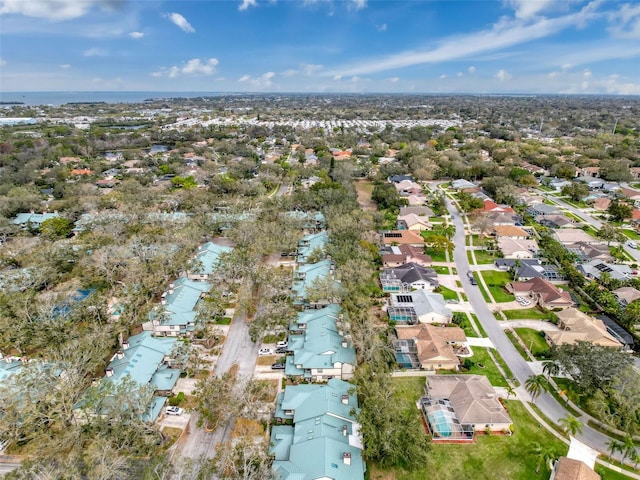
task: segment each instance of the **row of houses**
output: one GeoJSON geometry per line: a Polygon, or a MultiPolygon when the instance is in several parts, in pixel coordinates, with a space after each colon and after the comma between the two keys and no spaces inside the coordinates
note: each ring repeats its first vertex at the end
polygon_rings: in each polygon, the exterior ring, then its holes
{"type": "Polygon", "coordinates": [[[335,298],[315,298],[312,294],[320,283],[330,283],[339,289],[332,262],[326,255],[325,248],[329,240],[328,233],[324,230],[306,235],[300,240],[296,254],[296,266],[293,276],[291,295],[298,312],[288,328],[287,351],[284,374],[294,380],[308,383],[289,385],[278,395],[270,441],[270,454],[274,455],[273,468],[280,479],[287,480],[306,478],[324,478],[338,480],[360,480],[364,478],[366,466],[362,456],[363,447],[356,417],[358,409],[355,387],[346,381],[353,377],[357,358],[340,307],[335,298]]]}

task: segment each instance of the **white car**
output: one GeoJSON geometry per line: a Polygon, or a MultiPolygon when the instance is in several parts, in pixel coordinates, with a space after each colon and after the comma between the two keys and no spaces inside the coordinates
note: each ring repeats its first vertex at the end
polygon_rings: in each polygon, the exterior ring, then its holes
{"type": "Polygon", "coordinates": [[[627,244],[630,248],[636,249],[638,248],[638,244],[636,242],[632,241],[628,241],[627,244]]]}
{"type": "Polygon", "coordinates": [[[520,296],[516,296],[515,299],[516,297],[516,301],[520,302],[524,301],[524,298],[520,296]]]}
{"type": "Polygon", "coordinates": [[[184,411],[182,408],[175,406],[170,406],[165,408],[165,414],[170,415],[174,415],[178,416],[182,415],[184,411]]]}
{"type": "Polygon", "coordinates": [[[277,348],[286,347],[288,346],[288,342],[286,340],[284,341],[278,341],[276,345],[277,348]]]}
{"type": "Polygon", "coordinates": [[[258,353],[258,355],[270,355],[274,354],[274,351],[272,349],[268,348],[261,348],[258,353]]]}

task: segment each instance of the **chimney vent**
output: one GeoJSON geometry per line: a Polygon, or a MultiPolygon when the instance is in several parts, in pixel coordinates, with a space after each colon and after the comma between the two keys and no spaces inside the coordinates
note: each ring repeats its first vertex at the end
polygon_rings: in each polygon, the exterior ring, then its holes
{"type": "Polygon", "coordinates": [[[349,452],[343,452],[343,463],[346,465],[351,465],[351,453],[349,452]]]}
{"type": "Polygon", "coordinates": [[[342,434],[343,436],[347,436],[348,432],[348,428],[347,425],[343,425],[342,430],[342,434]]]}
{"type": "Polygon", "coordinates": [[[341,400],[343,404],[348,405],[349,401],[349,395],[342,395],[342,399],[341,400]]]}
{"type": "Polygon", "coordinates": [[[113,368],[110,367],[106,369],[106,373],[105,371],[107,377],[112,377],[114,373],[113,368]]]}

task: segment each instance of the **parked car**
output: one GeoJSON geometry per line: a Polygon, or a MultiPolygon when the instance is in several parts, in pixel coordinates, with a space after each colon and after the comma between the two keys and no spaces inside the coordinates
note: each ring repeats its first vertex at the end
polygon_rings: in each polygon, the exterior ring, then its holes
{"type": "Polygon", "coordinates": [[[170,415],[174,415],[178,416],[182,415],[184,411],[182,408],[175,406],[170,406],[165,408],[165,414],[170,415]]]}
{"type": "Polygon", "coordinates": [[[632,241],[628,241],[627,244],[630,248],[636,249],[638,248],[638,244],[636,242],[632,241]]]}
{"type": "Polygon", "coordinates": [[[282,347],[286,347],[288,346],[288,342],[285,340],[283,341],[279,341],[276,343],[276,347],[280,348],[282,347]]]}
{"type": "Polygon", "coordinates": [[[270,355],[274,354],[274,351],[272,349],[268,348],[261,348],[258,353],[258,355],[270,355]]]}
{"type": "Polygon", "coordinates": [[[276,354],[284,354],[288,353],[288,349],[285,347],[279,347],[281,348],[277,348],[275,351],[276,354]]]}
{"type": "Polygon", "coordinates": [[[284,370],[285,368],[285,364],[283,363],[275,363],[271,365],[271,369],[274,370],[284,370]]]}

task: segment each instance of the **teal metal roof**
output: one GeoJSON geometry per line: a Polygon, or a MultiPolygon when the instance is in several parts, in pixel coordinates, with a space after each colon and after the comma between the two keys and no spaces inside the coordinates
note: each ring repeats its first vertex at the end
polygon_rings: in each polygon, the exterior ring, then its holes
{"type": "Polygon", "coordinates": [[[287,387],[277,400],[275,416],[278,418],[291,419],[296,423],[318,418],[325,414],[329,414],[336,417],[354,420],[353,411],[357,411],[357,397],[353,391],[354,385],[342,380],[335,378],[330,380],[325,384],[304,384],[287,387]],[[343,403],[342,399],[344,395],[348,396],[347,404],[343,403]],[[287,411],[294,411],[293,416],[285,413],[287,411]]]}
{"type": "Polygon", "coordinates": [[[292,291],[295,297],[301,299],[305,299],[307,295],[307,289],[316,279],[325,278],[330,274],[332,265],[330,260],[326,259],[313,264],[304,264],[299,266],[295,273],[294,281],[292,287],[292,291]]]}
{"type": "Polygon", "coordinates": [[[302,263],[306,262],[306,260],[313,251],[317,249],[324,251],[325,247],[329,240],[328,232],[323,231],[318,233],[307,235],[302,238],[299,243],[297,252],[298,254],[297,258],[298,262],[302,263]]]}
{"type": "Polygon", "coordinates": [[[200,298],[202,293],[208,292],[212,287],[210,283],[193,281],[186,278],[179,278],[174,283],[173,292],[166,295],[165,300],[166,302],[165,309],[172,313],[189,312],[193,311],[200,298]]]}
{"type": "Polygon", "coordinates": [[[129,376],[140,385],[144,385],[150,383],[163,361],[165,356],[170,354],[177,339],[170,337],[152,337],[151,332],[145,331],[128,339],[129,346],[126,350],[122,350],[123,358],[119,358],[117,353],[107,367],[112,369],[113,375],[104,377],[106,381],[117,382],[121,381],[125,376],[129,376]]]}
{"type": "Polygon", "coordinates": [[[219,265],[219,261],[221,254],[230,252],[234,249],[228,246],[223,246],[208,242],[201,246],[198,252],[192,268],[196,269],[198,274],[199,273],[208,275],[213,273],[219,265]]]}
{"type": "Polygon", "coordinates": [[[19,213],[12,221],[13,224],[22,225],[29,223],[36,225],[39,225],[48,219],[60,217],[60,215],[56,212],[51,213],[19,213]]]}
{"type": "Polygon", "coordinates": [[[154,396],[145,413],[143,414],[141,419],[144,421],[153,422],[157,419],[161,412],[166,402],[167,398],[160,396],[154,396]]]}
{"type": "Polygon", "coordinates": [[[168,391],[172,390],[180,376],[181,372],[180,370],[167,367],[166,365],[162,365],[153,376],[151,380],[151,383],[154,387],[156,391],[168,391]]]}
{"type": "Polygon", "coordinates": [[[8,363],[6,358],[0,359],[0,383],[18,372],[23,368],[23,364],[21,360],[17,359],[13,359],[8,363]]]}

